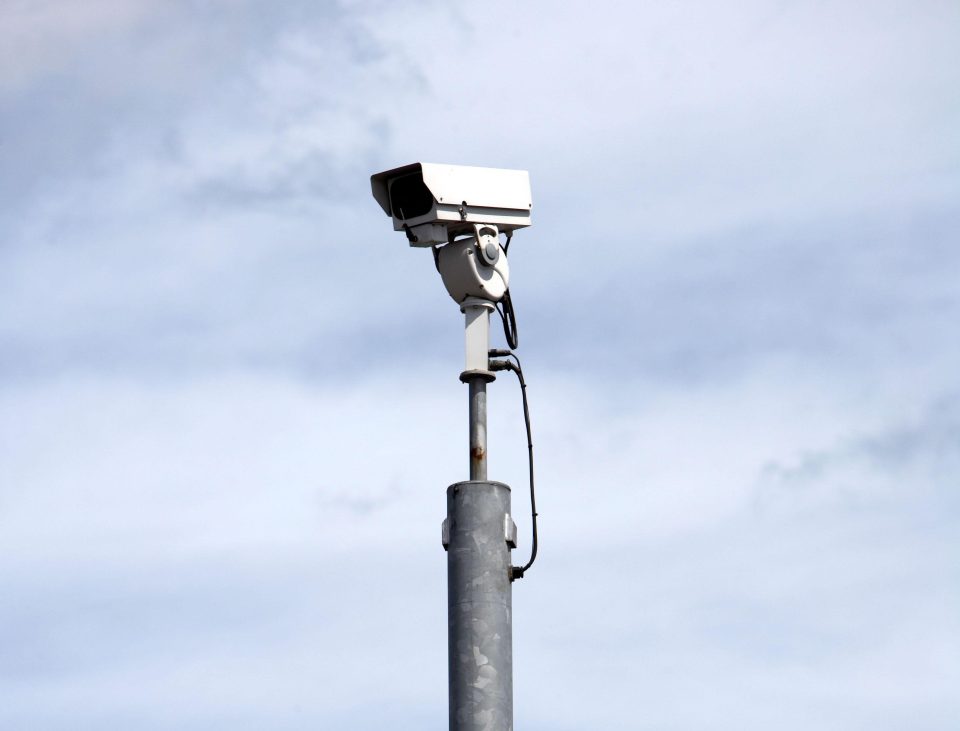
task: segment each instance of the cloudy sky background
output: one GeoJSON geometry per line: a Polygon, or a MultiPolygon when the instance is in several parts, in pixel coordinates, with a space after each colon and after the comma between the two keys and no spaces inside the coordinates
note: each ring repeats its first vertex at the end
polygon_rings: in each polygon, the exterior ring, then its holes
{"type": "MultiPolygon", "coordinates": [[[[516,235],[510,258],[538,450],[541,559],[514,592],[517,729],[951,730],[960,727],[960,114],[960,8],[953,2],[524,3],[87,0],[5,0],[0,14],[0,729],[119,729],[446,729],[445,557],[438,540],[446,485],[466,476],[461,315],[445,293],[427,252],[408,249],[369,195],[370,173],[416,160],[530,169],[535,227],[516,235]]],[[[527,512],[522,423],[516,384],[503,377],[491,387],[491,476],[514,485],[514,513],[527,512]]],[[[522,558],[530,548],[528,524],[519,518],[522,558]]]]}

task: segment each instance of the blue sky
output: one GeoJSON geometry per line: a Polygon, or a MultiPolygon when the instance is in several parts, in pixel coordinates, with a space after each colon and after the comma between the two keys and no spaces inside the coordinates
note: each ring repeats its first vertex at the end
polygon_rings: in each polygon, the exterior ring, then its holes
{"type": "MultiPolygon", "coordinates": [[[[538,453],[541,559],[515,591],[515,726],[525,729],[952,730],[960,725],[960,341],[960,9],[952,2],[526,3],[15,0],[0,7],[0,721],[2,729],[440,729],[446,727],[445,557],[438,541],[446,485],[465,477],[465,391],[461,383],[461,315],[444,291],[427,252],[408,249],[369,195],[370,173],[416,160],[529,169],[534,193],[533,226],[513,239],[511,268],[538,453]]],[[[514,485],[515,514],[525,512],[525,453],[517,387],[504,378],[491,387],[491,476],[514,485]]]]}

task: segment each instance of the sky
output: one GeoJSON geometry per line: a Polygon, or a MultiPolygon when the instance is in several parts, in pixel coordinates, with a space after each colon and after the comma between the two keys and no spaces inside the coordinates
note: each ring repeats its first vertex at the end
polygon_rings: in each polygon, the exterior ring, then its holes
{"type": "MultiPolygon", "coordinates": [[[[530,170],[534,226],[515,235],[509,260],[537,457],[540,558],[514,590],[514,726],[523,730],[952,731],[960,726],[960,37],[960,6],[953,2],[532,2],[160,0],[5,0],[0,6],[0,728],[12,731],[446,729],[446,570],[440,535],[447,485],[467,477],[466,391],[462,383],[462,316],[437,277],[429,252],[409,248],[370,196],[369,174],[418,160],[530,170]]],[[[490,386],[490,477],[511,484],[522,559],[530,548],[523,425],[517,384],[503,376],[490,386]]]]}

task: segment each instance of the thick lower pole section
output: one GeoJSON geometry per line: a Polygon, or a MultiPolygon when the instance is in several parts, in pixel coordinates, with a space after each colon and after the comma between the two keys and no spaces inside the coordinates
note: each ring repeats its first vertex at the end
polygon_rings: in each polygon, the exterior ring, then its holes
{"type": "Polygon", "coordinates": [[[451,485],[447,491],[448,604],[449,674],[449,731],[513,731],[512,678],[512,612],[509,539],[510,488],[502,483],[483,480],[472,480],[451,485]]]}

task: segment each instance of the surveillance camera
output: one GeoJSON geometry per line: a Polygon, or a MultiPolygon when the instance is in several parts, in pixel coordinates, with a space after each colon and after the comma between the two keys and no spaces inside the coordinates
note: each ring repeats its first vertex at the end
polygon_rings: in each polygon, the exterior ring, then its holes
{"type": "Polygon", "coordinates": [[[392,217],[395,231],[405,231],[411,246],[428,247],[453,241],[457,235],[474,233],[474,224],[492,224],[505,234],[530,225],[531,194],[528,171],[423,163],[414,163],[370,176],[373,195],[387,215],[392,217]]]}

